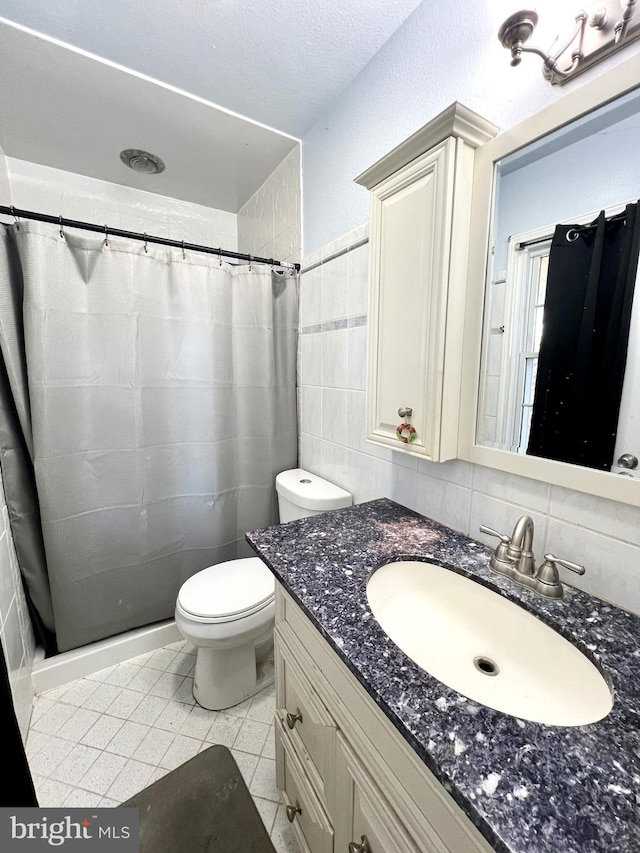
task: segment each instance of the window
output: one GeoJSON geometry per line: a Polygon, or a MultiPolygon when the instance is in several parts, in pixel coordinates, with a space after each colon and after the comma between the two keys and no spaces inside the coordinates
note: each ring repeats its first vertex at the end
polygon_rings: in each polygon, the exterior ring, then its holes
{"type": "Polygon", "coordinates": [[[523,454],[527,451],[532,412],[539,352],[543,326],[543,317],[551,240],[549,239],[532,247],[520,244],[519,251],[525,253],[523,260],[524,273],[521,284],[524,289],[524,297],[527,308],[522,331],[520,352],[514,353],[518,367],[518,374],[516,380],[518,395],[515,408],[516,412],[513,441],[515,452],[523,454]]]}

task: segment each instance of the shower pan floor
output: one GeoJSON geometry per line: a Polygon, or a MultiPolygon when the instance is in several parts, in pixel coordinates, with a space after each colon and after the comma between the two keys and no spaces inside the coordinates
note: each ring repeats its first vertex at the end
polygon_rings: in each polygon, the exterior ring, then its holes
{"type": "Polygon", "coordinates": [[[27,754],[41,807],[93,807],[116,806],[212,744],[229,746],[278,853],[299,853],[275,784],[274,731],[275,690],[273,684],[238,706],[219,712],[205,710],[195,704],[192,694],[195,648],[182,640],[36,696],[27,741],[27,754]]]}

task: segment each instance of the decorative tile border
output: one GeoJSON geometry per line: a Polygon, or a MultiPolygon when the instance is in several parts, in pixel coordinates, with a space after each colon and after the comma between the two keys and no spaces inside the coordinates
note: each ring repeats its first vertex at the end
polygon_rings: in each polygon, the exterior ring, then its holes
{"type": "Polygon", "coordinates": [[[332,261],[364,245],[368,244],[369,240],[369,237],[365,237],[355,241],[355,242],[336,251],[316,261],[301,269],[300,274],[302,275],[313,270],[322,265],[332,261]]]}
{"type": "Polygon", "coordinates": [[[356,315],[348,318],[349,322],[349,328],[358,327],[367,325],[367,314],[362,314],[360,315],[356,315]]]}

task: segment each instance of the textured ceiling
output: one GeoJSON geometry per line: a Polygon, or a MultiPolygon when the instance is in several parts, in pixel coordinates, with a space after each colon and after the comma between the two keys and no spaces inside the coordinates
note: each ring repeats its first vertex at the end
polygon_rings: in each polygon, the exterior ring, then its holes
{"type": "Polygon", "coordinates": [[[279,130],[301,137],[314,123],[327,106],[332,103],[419,4],[422,0],[254,0],[249,3],[235,0],[67,0],[0,0],[1,16],[179,88],[279,130]]]}

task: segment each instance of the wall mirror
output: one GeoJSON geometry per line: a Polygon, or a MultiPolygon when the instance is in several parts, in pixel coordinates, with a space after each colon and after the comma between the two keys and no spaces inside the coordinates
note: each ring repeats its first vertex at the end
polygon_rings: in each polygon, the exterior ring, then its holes
{"type": "Polygon", "coordinates": [[[640,128],[640,59],[636,56],[480,148],[476,158],[465,332],[465,370],[459,456],[470,461],[640,506],[640,395],[640,281],[636,285],[640,229],[640,128]]]}

